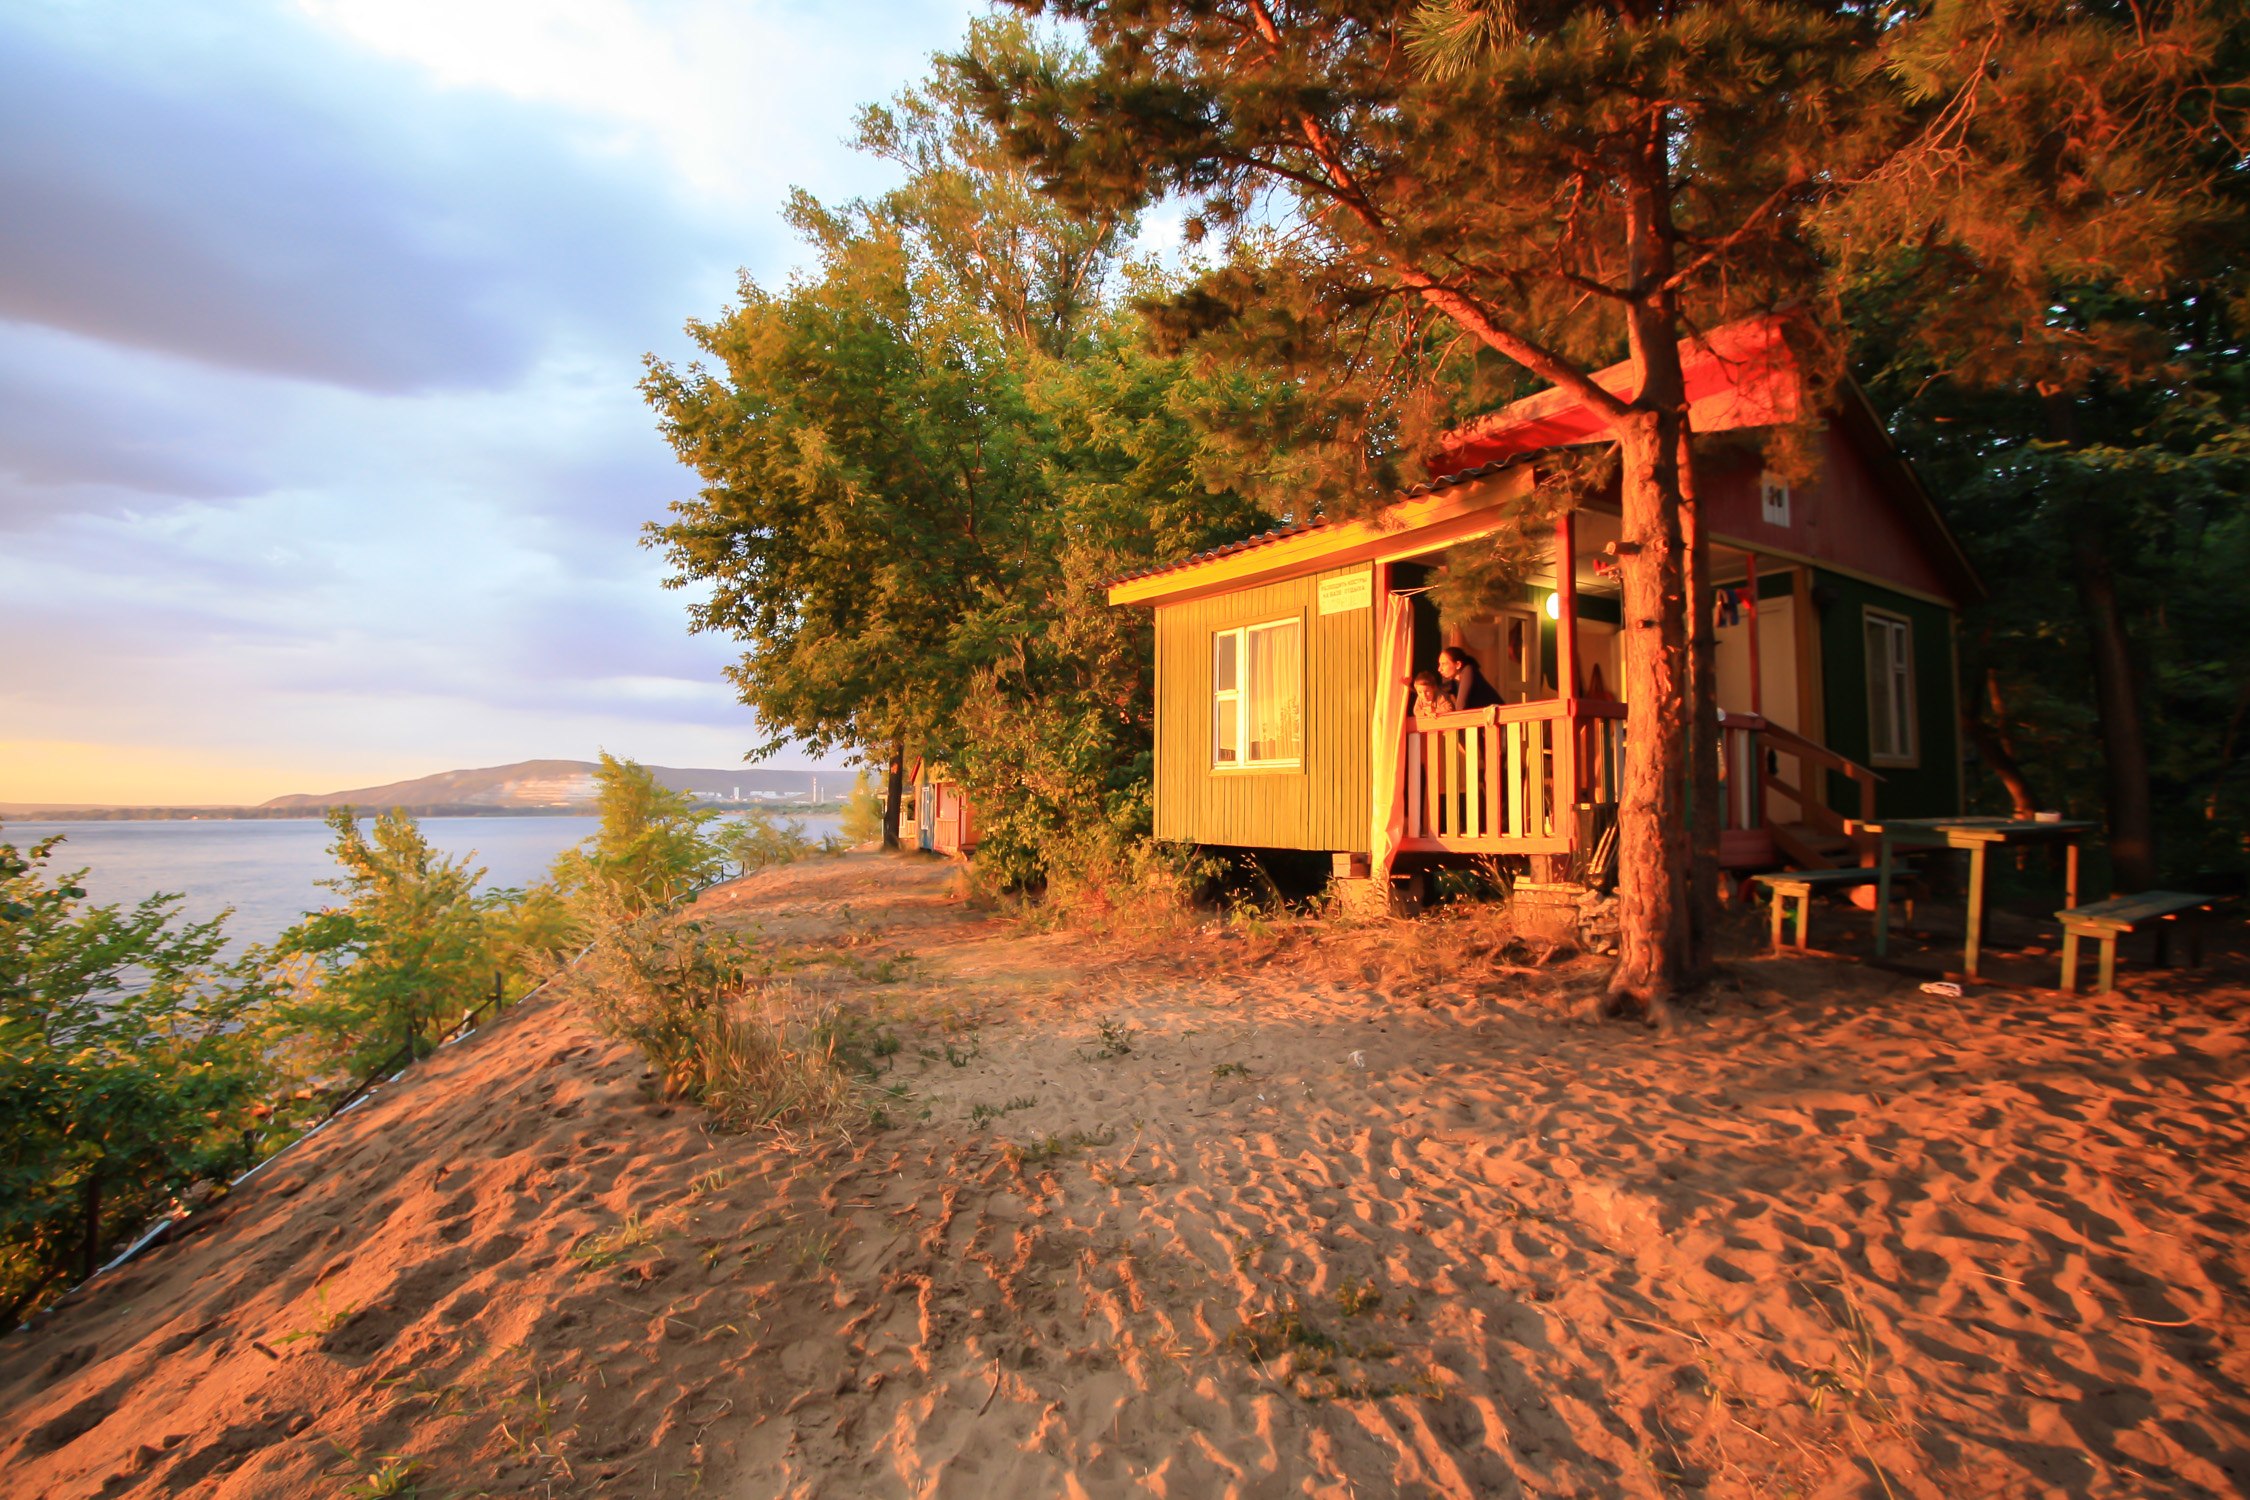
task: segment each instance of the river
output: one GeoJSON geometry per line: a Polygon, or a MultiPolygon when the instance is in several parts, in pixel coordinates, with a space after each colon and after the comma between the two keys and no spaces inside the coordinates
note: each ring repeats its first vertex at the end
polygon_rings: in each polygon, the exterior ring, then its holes
{"type": "MultiPolygon", "coordinates": [[[[309,819],[133,821],[48,823],[26,820],[0,826],[0,840],[24,849],[53,833],[66,837],[46,866],[50,874],[85,868],[88,897],[94,904],[130,904],[160,891],[181,893],[181,914],[199,922],[232,907],[226,931],[235,944],[267,942],[304,914],[337,899],[318,883],[341,874],[328,849],[333,835],[322,820],[309,819]]],[[[432,846],[450,856],[466,856],[485,870],[482,887],[523,886],[541,878],[557,854],[594,834],[597,820],[586,816],[421,818],[420,827],[432,846]]],[[[785,814],[776,820],[800,823],[813,839],[838,829],[841,820],[834,814],[785,814]]]]}

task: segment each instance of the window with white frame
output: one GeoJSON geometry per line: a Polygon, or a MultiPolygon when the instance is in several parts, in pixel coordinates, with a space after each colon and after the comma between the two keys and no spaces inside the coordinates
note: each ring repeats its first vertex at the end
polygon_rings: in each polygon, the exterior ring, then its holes
{"type": "Polygon", "coordinates": [[[1917,759],[1916,721],[1911,622],[1907,619],[1870,608],[1863,615],[1869,701],[1869,754],[1873,764],[1907,765],[1917,759]]]}
{"type": "Polygon", "coordinates": [[[1214,639],[1213,697],[1213,763],[1220,768],[1294,767],[1302,755],[1302,621],[1292,619],[1216,632],[1214,639]]]}
{"type": "Polygon", "coordinates": [[[1772,525],[1786,529],[1791,523],[1791,488],[1787,481],[1772,471],[1762,471],[1760,482],[1763,520],[1772,525]]]}

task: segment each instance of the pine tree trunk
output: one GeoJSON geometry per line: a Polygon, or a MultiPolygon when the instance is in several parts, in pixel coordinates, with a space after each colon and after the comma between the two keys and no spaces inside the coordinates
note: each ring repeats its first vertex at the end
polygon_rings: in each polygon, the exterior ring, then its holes
{"type": "Polygon", "coordinates": [[[2106,553],[2097,531],[2082,526],[2073,545],[2080,594],[2088,622],[2106,771],[2110,853],[2116,884],[2128,891],[2147,890],[2157,883],[2157,866],[2149,766],[2142,720],[2139,675],[2106,553]]]}
{"type": "Polygon", "coordinates": [[[2022,772],[2011,743],[1997,672],[1986,668],[1984,686],[1994,719],[1986,720],[1975,692],[1970,693],[1961,710],[1963,724],[1983,761],[2001,781],[2010,798],[2015,816],[2028,819],[2039,806],[2036,795],[2022,772]]]}
{"type": "Polygon", "coordinates": [[[900,849],[900,829],[904,782],[904,754],[903,739],[895,742],[889,763],[887,789],[881,846],[883,850],[895,852],[900,849]]]}
{"type": "Polygon", "coordinates": [[[1626,744],[1619,810],[1619,964],[1609,984],[1612,997],[1659,1007],[1683,984],[1689,970],[1691,920],[1685,886],[1690,856],[1685,793],[1690,769],[1688,660],[1684,603],[1684,562],[1677,503],[1675,414],[1639,409],[1626,418],[1620,437],[1623,567],[1623,695],[1627,701],[1626,744]]]}
{"type": "Polygon", "coordinates": [[[1692,981],[1710,970],[1719,917],[1719,849],[1722,821],[1715,620],[1713,616],[1708,530],[1701,523],[1692,457],[1692,436],[1683,420],[1678,441],[1679,510],[1686,553],[1686,622],[1691,685],[1689,910],[1690,928],[1688,974],[1692,981]]]}

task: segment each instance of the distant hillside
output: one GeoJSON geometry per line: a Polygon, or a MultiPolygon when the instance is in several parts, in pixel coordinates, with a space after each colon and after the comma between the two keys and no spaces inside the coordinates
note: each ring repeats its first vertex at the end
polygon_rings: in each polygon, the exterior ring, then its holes
{"type": "MultiPolygon", "coordinates": [[[[595,763],[576,760],[533,760],[495,767],[452,771],[389,784],[317,794],[292,794],[274,798],[260,805],[265,810],[288,811],[342,805],[369,807],[524,809],[586,806],[593,800],[595,763]]],[[[811,796],[818,778],[823,796],[838,796],[849,781],[842,773],[770,768],[686,769],[655,766],[649,768],[664,787],[724,800],[781,797],[800,800],[811,796]]]]}

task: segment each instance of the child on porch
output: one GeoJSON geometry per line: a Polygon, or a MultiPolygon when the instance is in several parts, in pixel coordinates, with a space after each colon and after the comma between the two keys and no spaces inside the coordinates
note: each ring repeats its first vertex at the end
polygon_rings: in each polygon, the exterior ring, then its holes
{"type": "Polygon", "coordinates": [[[1411,712],[1413,717],[1425,717],[1453,711],[1451,696],[1438,676],[1432,672],[1416,673],[1412,681],[1413,690],[1411,712]]]}

